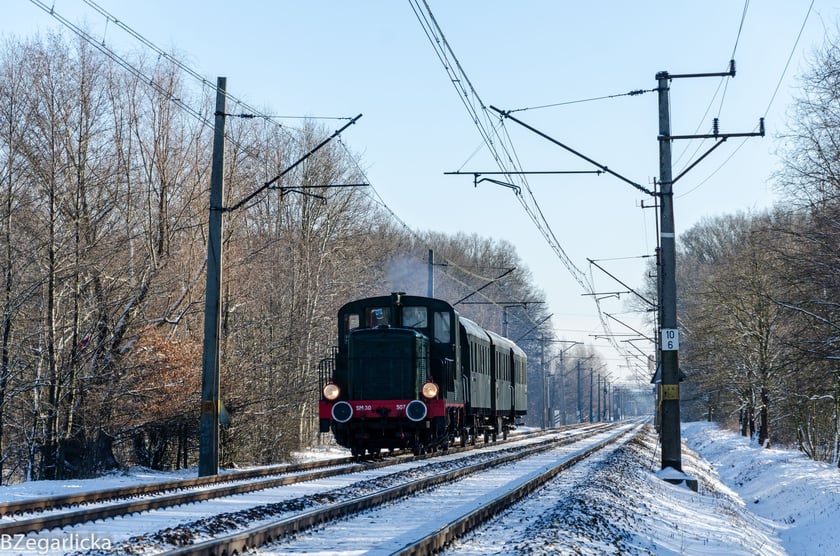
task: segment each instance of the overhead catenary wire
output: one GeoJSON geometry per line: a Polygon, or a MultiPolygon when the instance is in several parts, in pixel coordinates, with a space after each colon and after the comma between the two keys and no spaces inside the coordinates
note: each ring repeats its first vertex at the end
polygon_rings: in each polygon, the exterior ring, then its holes
{"type": "MultiPolygon", "coordinates": [[[[352,154],[339,136],[337,142],[345,150],[358,171],[370,187],[365,188],[373,192],[372,196],[365,192],[363,194],[387,211],[394,220],[417,241],[424,243],[426,247],[434,250],[436,246],[430,245],[391,208],[381,195],[357,160],[352,154]]],[[[467,266],[461,265],[444,256],[445,265],[454,269],[473,279],[487,282],[498,280],[499,277],[489,277],[472,272],[467,266]]],[[[467,290],[474,290],[474,286],[465,282],[446,270],[442,271],[447,278],[467,290]]],[[[474,293],[490,304],[501,308],[503,306],[479,290],[474,293]]],[[[528,323],[532,325],[538,324],[531,317],[531,313],[526,311],[525,315],[528,319],[528,323]]]]}
{"type": "MultiPolygon", "coordinates": [[[[350,152],[339,136],[338,142],[348,155],[365,181],[371,186],[367,189],[373,192],[372,196],[365,192],[363,194],[387,211],[392,218],[408,233],[416,240],[426,245],[426,247],[435,250],[436,246],[430,245],[395,212],[384,199],[359,164],[357,159],[350,152]]],[[[466,266],[460,264],[444,256],[443,259],[447,267],[450,267],[473,279],[485,282],[498,279],[498,277],[489,277],[473,272],[466,266]]],[[[465,282],[451,273],[444,270],[443,272],[446,277],[466,290],[473,290],[474,286],[465,282]]],[[[486,301],[501,308],[501,304],[497,303],[481,291],[477,291],[477,295],[486,301]]],[[[530,314],[526,312],[531,324],[535,324],[530,314]]]]}
{"type": "Polygon", "coordinates": [[[746,15],[748,11],[750,0],[745,0],[740,22],[738,30],[731,55],[730,54],[730,59],[733,60],[735,59],[738,46],[743,29],[745,20],[746,20],[746,15]]]}
{"type": "MultiPolygon", "coordinates": [[[[700,129],[705,125],[706,119],[720,93],[720,99],[716,117],[720,119],[729,83],[729,77],[720,77],[718,85],[700,121],[695,129],[694,134],[698,134],[700,129]],[[721,95],[721,88],[723,91],[721,95]]],[[[749,0],[745,0],[741,15],[738,29],[731,54],[729,58],[733,62],[736,58],[737,49],[740,40],[749,6],[749,0]]],[[[689,142],[681,151],[679,155],[673,163],[676,167],[690,149],[692,142],[689,142]]],[[[701,140],[697,144],[689,160],[693,160],[704,144],[706,140],[701,140]]]]}
{"type": "MultiPolygon", "coordinates": [[[[202,86],[215,90],[215,84],[200,73],[186,64],[182,60],[166,51],[101,6],[94,0],[81,0],[104,18],[106,23],[106,32],[109,23],[115,25],[144,46],[152,51],[160,57],[168,61],[202,86]]],[[[283,119],[330,120],[351,120],[352,116],[313,116],[271,115],[267,114],[226,90],[226,98],[248,112],[235,115],[239,117],[248,118],[259,118],[271,123],[283,130],[292,141],[297,142],[297,138],[289,132],[290,127],[276,120],[283,119]]],[[[44,8],[40,0],[29,0],[32,2],[44,8]]],[[[54,6],[48,11],[52,16],[55,12],[54,6]]],[[[100,45],[106,47],[104,35],[100,45]]],[[[72,26],[72,30],[77,31],[72,26]]]]}
{"type": "MultiPolygon", "coordinates": [[[[730,56],[730,60],[735,60],[736,53],[746,18],[750,2],[749,0],[745,0],[737,33],[732,52],[730,56]]],[[[720,103],[718,108],[717,117],[719,117],[722,112],[724,102],[728,88],[729,80],[725,78],[722,78],[723,86],[723,92],[721,96],[720,103]]]]}
{"type": "MultiPolygon", "coordinates": [[[[796,52],[804,30],[812,12],[815,0],[812,0],[810,3],[799,29],[797,36],[792,46],[783,69],[779,76],[776,85],[765,109],[762,117],[766,118],[774,102],[789,69],[793,57],[796,52]]],[[[677,196],[676,198],[681,198],[690,194],[706,183],[716,175],[719,171],[723,169],[745,144],[748,138],[744,138],[733,150],[726,159],[705,178],[699,182],[693,187],[677,196]]]]}
{"type": "MultiPolygon", "coordinates": [[[[449,75],[450,80],[498,166],[503,171],[522,171],[510,142],[506,141],[508,136],[499,134],[494,125],[494,119],[489,115],[487,108],[461,66],[433,15],[427,2],[422,0],[423,6],[416,0],[410,0],[410,4],[438,58],[449,75]]],[[[562,249],[545,221],[541,219],[536,208],[527,203],[535,199],[526,178],[519,173],[508,176],[509,181],[519,182],[520,187],[529,194],[516,196],[529,216],[557,253],[561,260],[581,286],[585,289],[592,287],[586,282],[584,275],[571,261],[562,249]]]]}
{"type": "Polygon", "coordinates": [[[792,59],[800,41],[806,25],[812,11],[815,0],[812,0],[801,25],[795,41],[775,88],[764,112],[764,116],[766,117],[775,100],[777,94],[788,70],[792,59]]]}
{"type": "Polygon", "coordinates": [[[136,78],[143,80],[158,93],[172,102],[206,126],[212,129],[214,124],[210,117],[186,104],[183,100],[174,96],[152,78],[130,63],[102,42],[98,41],[83,29],[70,21],[57,12],[53,6],[49,6],[40,0],[31,0],[29,1],[39,7],[102,53],[136,78]]]}
{"type": "MultiPolygon", "coordinates": [[[[83,39],[136,78],[146,83],[160,95],[172,102],[203,125],[212,129],[214,125],[211,113],[205,114],[195,109],[160,85],[152,78],[107,45],[105,40],[109,25],[115,25],[127,33],[133,38],[184,73],[198,82],[201,86],[215,89],[215,84],[174,56],[170,54],[106,10],[93,0],[82,1],[106,19],[102,39],[98,40],[85,30],[72,22],[55,10],[55,5],[48,5],[41,0],[29,1],[47,13],[68,29],[83,39]]],[[[226,90],[227,99],[240,107],[245,112],[237,113],[225,113],[226,116],[248,119],[259,118],[272,123],[284,131],[294,141],[298,141],[289,131],[289,127],[274,120],[278,119],[295,118],[354,121],[358,118],[334,116],[308,116],[304,117],[294,116],[268,115],[256,109],[226,90]]],[[[388,206],[365,176],[367,183],[379,199],[372,199],[385,208],[405,229],[410,231],[417,240],[421,238],[388,206]]],[[[474,273],[451,260],[445,259],[448,266],[474,279],[486,281],[491,278],[474,273]]],[[[338,142],[345,150],[362,175],[364,174],[356,158],[338,137],[338,142]]],[[[446,273],[449,279],[467,289],[473,288],[450,273],[446,273]]],[[[256,194],[255,193],[228,210],[242,206],[256,194]]],[[[231,138],[226,136],[227,141],[243,150],[248,151],[231,138]]],[[[272,182],[267,182],[258,192],[270,187],[272,182]]]]}
{"type": "Polygon", "coordinates": [[[658,89],[637,89],[624,93],[614,94],[561,102],[507,110],[508,113],[533,110],[556,107],[603,100],[612,99],[628,96],[636,96],[650,92],[654,92],[658,89]]]}
{"type": "MultiPolygon", "coordinates": [[[[159,87],[154,87],[154,81],[145,75],[111,49],[105,45],[105,40],[99,41],[56,12],[53,5],[49,7],[39,0],[29,0],[53,16],[61,23],[76,33],[134,75],[147,81],[160,93],[170,98],[183,109],[203,122],[207,127],[212,127],[213,123],[208,116],[203,116],[179,99],[173,98],[159,87]]],[[[168,61],[203,86],[216,87],[209,80],[193,69],[155,44],[144,36],[103,8],[93,0],[82,0],[106,19],[106,31],[108,24],[116,25],[144,46],[168,61]]],[[[225,96],[248,112],[228,115],[232,117],[251,118],[261,118],[267,120],[288,131],[287,127],[275,121],[274,119],[301,118],[297,116],[268,115],[261,112],[227,91],[225,96]]],[[[488,278],[471,272],[447,259],[447,264],[467,275],[480,280],[488,280],[488,278]]],[[[354,118],[331,116],[323,117],[309,116],[305,119],[344,120],[354,120],[354,118]]],[[[385,207],[397,221],[401,223],[406,229],[410,229],[380,198],[380,205],[385,207]]],[[[469,285],[460,281],[453,276],[447,276],[469,290],[469,285]]],[[[359,169],[358,160],[347,150],[351,158],[359,169]]],[[[252,197],[248,197],[236,206],[240,206],[252,197]]],[[[268,186],[264,185],[259,191],[268,186]]],[[[342,146],[346,147],[340,140],[342,146]]]]}
{"type": "MultiPolygon", "coordinates": [[[[408,0],[423,30],[472,119],[500,170],[508,172],[508,182],[518,182],[519,188],[527,193],[515,196],[523,208],[560,260],[584,291],[593,293],[594,289],[590,280],[573,262],[565,252],[547,221],[526,178],[522,173],[522,168],[506,126],[502,126],[504,133],[500,134],[494,125],[487,106],[481,99],[456,57],[435,19],[427,2],[418,0],[408,0]]],[[[605,331],[610,335],[610,324],[604,316],[598,300],[594,297],[600,322],[605,331]]],[[[610,341],[614,349],[620,353],[627,351],[615,341],[610,341]]]]}
{"type": "MultiPolygon", "coordinates": [[[[180,108],[187,114],[198,120],[204,126],[212,130],[215,124],[210,113],[205,114],[194,108],[159,84],[155,79],[127,60],[106,44],[105,39],[109,23],[116,25],[147,48],[199,83],[201,87],[216,89],[216,85],[174,56],[165,51],[100,6],[93,0],[81,0],[105,18],[106,25],[101,42],[95,39],[92,35],[57,12],[54,5],[48,6],[41,0],[29,0],[40,8],[136,78],[147,84],[159,94],[180,108]]],[[[291,118],[291,116],[269,116],[251,106],[226,90],[225,95],[228,100],[241,107],[246,112],[236,113],[226,113],[225,116],[246,119],[258,118],[277,127],[294,144],[302,146],[298,137],[289,131],[293,129],[276,121],[277,118],[291,118]]],[[[251,150],[226,133],[226,142],[247,156],[253,156],[251,150]]],[[[304,119],[347,120],[353,122],[358,118],[333,116],[308,116],[304,119]]]]}
{"type": "MultiPolygon", "coordinates": [[[[202,86],[216,87],[202,76],[157,46],[103,9],[94,0],[84,0],[86,4],[105,17],[105,32],[99,40],[65,20],[63,24],[87,40],[90,44],[104,46],[106,35],[110,39],[115,28],[120,28],[163,58],[197,80],[202,86]]],[[[528,196],[520,201],[534,223],[546,237],[561,259],[576,268],[560,245],[551,227],[547,225],[546,218],[533,192],[526,186],[528,196]]],[[[500,121],[495,127],[491,122],[486,138],[492,143],[499,144],[499,156],[508,168],[522,167],[507,133],[500,121]],[[505,145],[506,140],[511,144],[505,145]]],[[[162,87],[152,85],[156,91],[198,119],[209,128],[212,124],[210,114],[191,108],[187,103],[175,98],[162,87]]],[[[112,49],[105,46],[103,52],[132,74],[148,83],[154,83],[144,73],[130,64],[124,65],[125,59],[115,53],[112,49]]],[[[227,94],[230,101],[243,107],[243,111],[237,117],[250,117],[248,114],[267,119],[274,117],[260,113],[232,95],[227,94]]],[[[482,102],[481,109],[474,112],[477,119],[489,122],[495,121],[487,114],[482,102]]],[[[61,21],[52,7],[46,6],[41,0],[31,0],[33,4],[37,5],[61,21]]],[[[474,90],[470,82],[462,90],[474,90]]],[[[581,284],[586,289],[586,280],[581,284]]],[[[574,269],[570,269],[574,277],[574,269]]],[[[453,58],[457,66],[457,59],[453,58]]],[[[457,67],[462,72],[463,68],[457,67]]]]}
{"type": "MultiPolygon", "coordinates": [[[[147,85],[164,98],[171,102],[202,125],[212,130],[214,126],[214,116],[208,107],[207,114],[187,104],[182,98],[174,96],[172,91],[167,90],[152,76],[148,75],[134,64],[130,62],[102,41],[98,41],[86,31],[66,18],[55,10],[54,6],[48,6],[41,0],[30,0],[30,2],[46,12],[64,26],[100,52],[134,77],[147,85]]],[[[226,132],[225,137],[227,142],[250,157],[250,150],[231,137],[226,132]]],[[[188,71],[192,76],[193,72],[174,58],[165,53],[160,55],[183,71],[188,71]]],[[[237,102],[233,96],[226,92],[226,97],[232,101],[237,102]]],[[[209,85],[207,79],[201,78],[202,85],[209,85]]],[[[245,114],[233,114],[237,117],[250,117],[245,114]]],[[[243,107],[250,111],[250,107],[243,104],[243,107]]],[[[289,134],[293,141],[297,141],[293,135],[289,134]]],[[[214,92],[216,86],[212,85],[214,92]]]]}
{"type": "MultiPolygon", "coordinates": [[[[174,56],[159,47],[151,41],[128,25],[106,10],[93,0],[81,0],[105,18],[107,27],[108,22],[113,23],[136,40],[159,56],[167,60],[204,86],[215,89],[215,84],[174,56]]],[[[236,96],[226,92],[227,99],[242,107],[256,117],[272,121],[279,127],[285,127],[281,123],[274,121],[274,118],[293,118],[289,116],[271,116],[263,113],[236,96]]],[[[349,117],[323,117],[323,119],[352,119],[349,117]]],[[[39,4],[40,0],[29,0],[39,4]]],[[[306,119],[317,119],[314,117],[306,117],[306,119]]]]}

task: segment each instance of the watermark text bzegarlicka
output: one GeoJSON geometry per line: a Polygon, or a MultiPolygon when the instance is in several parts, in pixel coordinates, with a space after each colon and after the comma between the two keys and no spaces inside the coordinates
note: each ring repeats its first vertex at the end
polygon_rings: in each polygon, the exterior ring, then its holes
{"type": "Polygon", "coordinates": [[[93,534],[82,534],[73,533],[57,537],[30,537],[20,534],[0,534],[0,554],[17,553],[26,554],[24,553],[43,554],[59,551],[65,553],[69,552],[95,550],[108,550],[112,548],[111,539],[93,534]]]}

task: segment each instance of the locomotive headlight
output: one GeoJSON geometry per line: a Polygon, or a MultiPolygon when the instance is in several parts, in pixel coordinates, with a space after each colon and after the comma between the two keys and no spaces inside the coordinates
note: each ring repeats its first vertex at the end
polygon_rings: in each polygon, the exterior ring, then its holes
{"type": "Polygon", "coordinates": [[[433,382],[426,382],[422,387],[421,391],[423,396],[428,399],[432,399],[436,397],[439,392],[439,388],[437,384],[433,382]]]}
{"type": "Polygon", "coordinates": [[[323,391],[323,396],[328,400],[332,401],[338,398],[340,393],[340,389],[337,385],[333,383],[328,383],[330,384],[325,385],[323,391]]]}

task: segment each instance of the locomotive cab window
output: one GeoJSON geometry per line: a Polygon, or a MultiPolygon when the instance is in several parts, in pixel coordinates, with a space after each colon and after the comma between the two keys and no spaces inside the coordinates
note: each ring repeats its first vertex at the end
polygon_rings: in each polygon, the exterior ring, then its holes
{"type": "Polygon", "coordinates": [[[389,307],[380,307],[378,308],[368,308],[366,312],[367,322],[367,326],[370,328],[375,328],[378,326],[391,324],[391,312],[389,307]]]}
{"type": "Polygon", "coordinates": [[[358,329],[361,325],[360,323],[361,315],[356,313],[347,313],[344,317],[344,328],[342,333],[341,331],[340,342],[344,345],[346,345],[348,340],[349,334],[352,330],[358,329]]]}
{"type": "Polygon", "coordinates": [[[354,329],[359,328],[360,324],[360,316],[357,314],[347,314],[346,317],[346,329],[348,332],[354,329]]]}
{"type": "Polygon", "coordinates": [[[443,343],[452,343],[450,314],[446,312],[434,312],[434,338],[436,342],[443,343]]]}
{"type": "Polygon", "coordinates": [[[404,327],[411,328],[428,328],[428,323],[427,308],[422,306],[407,306],[403,308],[403,319],[402,323],[404,327]]]}

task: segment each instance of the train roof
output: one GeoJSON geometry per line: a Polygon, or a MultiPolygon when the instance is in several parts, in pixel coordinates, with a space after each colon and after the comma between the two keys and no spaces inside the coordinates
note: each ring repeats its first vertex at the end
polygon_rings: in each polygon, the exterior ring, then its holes
{"type": "Polygon", "coordinates": [[[410,295],[400,292],[396,292],[391,294],[357,299],[345,303],[338,311],[343,312],[347,310],[353,310],[360,306],[369,306],[373,305],[390,306],[398,299],[400,306],[427,306],[432,307],[436,310],[443,310],[457,312],[452,305],[443,300],[429,297],[410,295]]]}
{"type": "Polygon", "coordinates": [[[525,356],[525,352],[513,341],[491,331],[487,331],[487,333],[490,337],[494,345],[513,350],[516,355],[525,356]]]}
{"type": "Polygon", "coordinates": [[[480,338],[488,342],[490,341],[487,331],[474,322],[464,317],[460,317],[459,321],[469,335],[480,338]]]}

